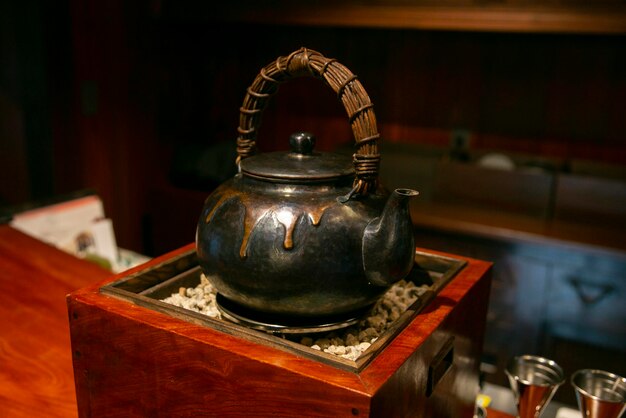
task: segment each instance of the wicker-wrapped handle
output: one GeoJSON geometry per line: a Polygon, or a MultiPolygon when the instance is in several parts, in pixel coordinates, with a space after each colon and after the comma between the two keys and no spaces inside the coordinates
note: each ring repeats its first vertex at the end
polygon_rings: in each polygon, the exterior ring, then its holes
{"type": "Polygon", "coordinates": [[[379,138],[373,106],[366,91],[353,73],[334,59],[327,58],[318,52],[302,48],[285,57],[280,57],[263,68],[248,89],[241,108],[237,144],[237,162],[255,153],[256,136],[261,120],[261,116],[268,103],[268,99],[277,91],[280,84],[293,78],[304,76],[313,76],[321,79],[336,92],[347,112],[356,144],[356,151],[353,156],[356,175],[353,192],[365,194],[376,188],[380,159],[377,142],[379,138]]]}

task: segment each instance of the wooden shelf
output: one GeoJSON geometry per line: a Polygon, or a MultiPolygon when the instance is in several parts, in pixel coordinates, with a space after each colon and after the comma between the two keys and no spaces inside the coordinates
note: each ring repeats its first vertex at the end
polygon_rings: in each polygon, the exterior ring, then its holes
{"type": "Polygon", "coordinates": [[[498,5],[462,1],[448,2],[443,6],[425,2],[414,3],[402,2],[327,2],[321,1],[311,5],[304,6],[299,3],[276,1],[272,2],[245,2],[236,6],[224,5],[213,16],[221,21],[316,26],[357,27],[409,29],[549,33],[622,34],[626,34],[626,5],[615,2],[584,6],[579,4],[547,5],[519,2],[511,2],[498,5]]]}
{"type": "Polygon", "coordinates": [[[626,246],[619,228],[610,228],[606,226],[589,223],[584,224],[557,220],[551,221],[519,214],[509,213],[468,206],[448,204],[430,203],[412,206],[411,210],[414,226],[452,233],[457,233],[509,242],[517,242],[531,244],[548,245],[556,247],[582,250],[600,255],[606,255],[626,259],[626,246]]]}

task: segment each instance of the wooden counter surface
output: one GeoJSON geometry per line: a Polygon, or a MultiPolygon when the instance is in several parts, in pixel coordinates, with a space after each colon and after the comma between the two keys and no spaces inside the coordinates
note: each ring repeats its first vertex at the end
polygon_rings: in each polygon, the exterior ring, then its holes
{"type": "Polygon", "coordinates": [[[487,411],[487,418],[514,418],[512,415],[488,408],[487,411]]]}
{"type": "Polygon", "coordinates": [[[0,416],[4,418],[17,417],[77,417],[77,411],[66,300],[65,294],[112,275],[94,264],[83,261],[32,238],[6,225],[0,225],[0,416]]]}
{"type": "MultiPolygon", "coordinates": [[[[6,225],[0,225],[0,365],[0,416],[4,418],[21,417],[77,417],[77,407],[72,364],[68,316],[65,296],[70,292],[106,279],[111,273],[95,265],[78,259],[19,232],[6,225]]],[[[489,417],[502,418],[512,418],[505,414],[490,410],[489,417]]]]}

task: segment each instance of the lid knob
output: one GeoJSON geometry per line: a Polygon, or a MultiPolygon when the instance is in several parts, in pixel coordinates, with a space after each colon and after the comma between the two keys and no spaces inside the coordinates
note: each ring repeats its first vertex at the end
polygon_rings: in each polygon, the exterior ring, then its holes
{"type": "Polygon", "coordinates": [[[315,136],[311,133],[307,132],[298,132],[290,135],[289,141],[291,148],[291,152],[294,153],[304,155],[308,155],[312,154],[315,144],[316,140],[315,136]]]}

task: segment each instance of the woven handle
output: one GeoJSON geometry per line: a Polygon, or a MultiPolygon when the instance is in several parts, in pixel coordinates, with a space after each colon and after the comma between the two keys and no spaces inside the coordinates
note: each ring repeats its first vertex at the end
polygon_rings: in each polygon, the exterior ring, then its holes
{"type": "Polygon", "coordinates": [[[334,59],[326,58],[318,52],[302,48],[285,57],[280,57],[263,68],[248,89],[241,108],[237,144],[237,163],[255,153],[257,132],[260,125],[262,112],[266,107],[271,96],[276,93],[280,84],[293,78],[304,76],[313,76],[322,80],[336,92],[348,115],[356,145],[356,151],[353,156],[356,175],[353,193],[366,194],[376,188],[380,159],[377,141],[379,137],[372,103],[364,88],[353,73],[334,59]]]}

